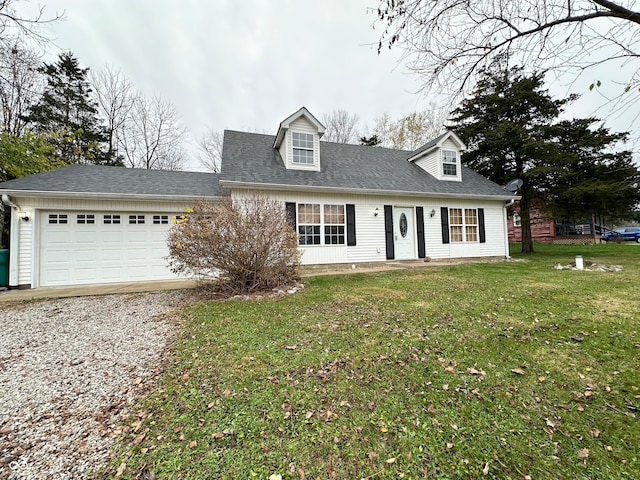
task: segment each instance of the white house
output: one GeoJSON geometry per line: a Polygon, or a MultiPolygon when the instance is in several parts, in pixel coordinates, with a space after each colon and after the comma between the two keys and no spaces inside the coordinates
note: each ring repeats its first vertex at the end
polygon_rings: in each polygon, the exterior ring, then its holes
{"type": "Polygon", "coordinates": [[[166,266],[166,233],[176,218],[196,199],[214,200],[225,194],[237,198],[258,192],[282,201],[298,233],[303,265],[378,262],[426,258],[505,257],[509,256],[505,205],[516,198],[503,188],[461,165],[460,156],[465,146],[453,132],[447,132],[413,152],[321,141],[325,127],[304,107],[282,121],[275,136],[225,130],[221,174],[127,169],[119,167],[76,165],[0,183],[1,200],[12,209],[9,272],[9,286],[22,288],[175,278],[166,266]]]}

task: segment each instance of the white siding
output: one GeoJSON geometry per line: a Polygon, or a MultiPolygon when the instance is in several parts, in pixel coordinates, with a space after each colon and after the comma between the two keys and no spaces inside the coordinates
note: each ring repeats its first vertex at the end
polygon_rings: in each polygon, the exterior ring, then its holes
{"type": "MultiPolygon", "coordinates": [[[[272,191],[264,193],[282,202],[333,204],[354,204],[356,216],[356,246],[304,246],[300,248],[303,253],[301,260],[304,265],[339,263],[360,263],[386,261],[384,205],[392,205],[396,207],[412,207],[421,206],[424,210],[425,246],[426,256],[437,259],[483,257],[488,256],[508,256],[504,240],[505,230],[503,216],[504,202],[500,201],[447,200],[432,198],[415,198],[373,195],[342,194],[272,191]],[[485,208],[485,221],[486,243],[442,244],[440,207],[485,208]],[[377,217],[373,214],[376,208],[380,211],[377,217]],[[432,210],[436,211],[433,217],[429,216],[432,210]]],[[[234,198],[243,195],[243,191],[235,190],[232,194],[234,198]]]]}
{"type": "Polygon", "coordinates": [[[459,146],[448,137],[443,143],[441,148],[437,148],[424,156],[414,161],[414,163],[438,179],[446,181],[461,181],[461,154],[459,146]],[[441,155],[441,150],[452,150],[457,152],[457,176],[444,175],[443,170],[443,165],[441,155]]]}
{"type": "Polygon", "coordinates": [[[18,223],[19,227],[18,240],[19,244],[18,253],[18,285],[32,285],[32,261],[34,249],[33,244],[33,232],[36,222],[32,215],[30,215],[31,219],[29,222],[19,221],[18,223]]]}

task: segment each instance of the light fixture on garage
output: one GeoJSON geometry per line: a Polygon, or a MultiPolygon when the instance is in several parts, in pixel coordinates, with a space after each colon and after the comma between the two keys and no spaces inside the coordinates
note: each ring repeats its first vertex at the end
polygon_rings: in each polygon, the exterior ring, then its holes
{"type": "Polygon", "coordinates": [[[376,216],[376,218],[379,214],[379,209],[380,208],[376,207],[373,212],[374,216],[376,216]]]}
{"type": "Polygon", "coordinates": [[[430,213],[430,217],[432,218],[434,217],[436,213],[435,209],[432,209],[430,213]]]}
{"type": "Polygon", "coordinates": [[[25,213],[21,213],[20,216],[21,220],[25,222],[29,222],[30,221],[30,217],[25,213]]]}

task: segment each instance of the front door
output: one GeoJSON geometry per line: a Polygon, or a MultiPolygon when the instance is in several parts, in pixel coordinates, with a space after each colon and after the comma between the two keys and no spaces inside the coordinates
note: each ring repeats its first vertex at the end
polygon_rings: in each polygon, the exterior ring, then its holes
{"type": "Polygon", "coordinates": [[[394,228],[395,250],[395,258],[399,260],[416,258],[415,251],[415,241],[414,212],[413,208],[399,207],[394,208],[394,228]]]}

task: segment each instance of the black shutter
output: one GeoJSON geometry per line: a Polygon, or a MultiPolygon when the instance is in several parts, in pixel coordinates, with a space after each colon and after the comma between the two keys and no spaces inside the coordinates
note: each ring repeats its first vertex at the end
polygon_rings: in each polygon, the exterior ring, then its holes
{"type": "Polygon", "coordinates": [[[384,205],[385,225],[385,229],[386,251],[386,258],[390,260],[395,258],[394,246],[393,223],[393,211],[391,205],[384,205]]]}
{"type": "Polygon", "coordinates": [[[296,217],[296,203],[294,202],[286,202],[286,211],[289,218],[289,220],[295,232],[296,228],[297,230],[296,217]]]}
{"type": "Polygon", "coordinates": [[[485,223],[484,210],[483,208],[478,208],[478,219],[479,239],[480,243],[486,243],[485,223]]]}
{"type": "Polygon", "coordinates": [[[417,229],[418,251],[418,258],[425,258],[425,242],[424,219],[424,212],[423,207],[418,206],[416,209],[417,229]]]}
{"type": "Polygon", "coordinates": [[[441,207],[441,216],[442,236],[442,240],[443,244],[450,244],[449,227],[449,222],[448,207],[441,207]]]}
{"type": "Polygon", "coordinates": [[[346,216],[347,238],[347,246],[356,246],[356,234],[355,211],[355,204],[346,204],[346,216]]]}

